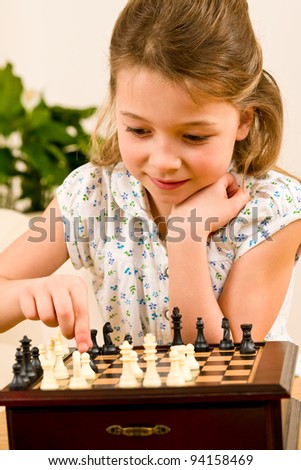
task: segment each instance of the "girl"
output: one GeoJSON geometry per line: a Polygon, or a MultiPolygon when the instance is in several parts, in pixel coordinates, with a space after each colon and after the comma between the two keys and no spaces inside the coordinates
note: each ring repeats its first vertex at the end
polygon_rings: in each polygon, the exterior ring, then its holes
{"type": "Polygon", "coordinates": [[[39,319],[49,326],[59,325],[66,338],[75,337],[79,351],[84,351],[91,345],[86,287],[80,277],[52,275],[69,255],[76,269],[83,267],[91,269],[95,293],[103,319],[113,326],[113,342],[120,343],[128,332],[136,344],[142,344],[145,332],[153,332],[159,344],[171,342],[169,314],[176,305],[182,313],[182,337],[185,342],[193,342],[196,334],[195,326],[198,315],[204,319],[207,342],[218,343],[221,336],[220,324],[224,316],[228,318],[234,341],[241,341],[241,323],[253,323],[252,336],[255,341],[266,339],[289,339],[286,331],[287,311],[285,299],[301,243],[301,184],[275,169],[282,138],[282,104],[279,90],[274,80],[262,67],[262,53],[251,26],[246,0],[129,0],[116,22],[110,46],[110,93],[108,105],[99,122],[99,129],[107,128],[104,143],[95,147],[92,161],[73,172],[58,189],[57,196],[46,210],[41,224],[32,223],[31,229],[1,254],[0,264],[1,288],[0,324],[3,331],[26,318],[39,319]]]}

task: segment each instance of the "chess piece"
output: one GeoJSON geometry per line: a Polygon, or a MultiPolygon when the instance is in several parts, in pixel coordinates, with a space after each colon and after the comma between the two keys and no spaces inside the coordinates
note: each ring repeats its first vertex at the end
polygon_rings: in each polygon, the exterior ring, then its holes
{"type": "Polygon", "coordinates": [[[90,357],[90,363],[89,361],[90,366],[95,373],[98,373],[99,371],[97,364],[96,364],[94,356],[92,352],[92,348],[91,347],[88,351],[88,353],[90,357]]]}
{"type": "Polygon", "coordinates": [[[39,352],[39,359],[42,367],[44,361],[47,360],[47,353],[46,346],[43,344],[39,344],[38,348],[39,352]]]}
{"type": "Polygon", "coordinates": [[[49,338],[48,342],[47,340],[46,355],[47,360],[53,363],[53,367],[54,365],[56,360],[56,356],[54,350],[55,344],[55,340],[52,336],[52,338],[49,338]]]}
{"type": "Polygon", "coordinates": [[[146,335],[143,346],[145,351],[145,360],[147,364],[145,373],[143,381],[143,387],[149,387],[153,388],[161,386],[161,379],[159,374],[156,369],[156,362],[157,358],[156,351],[156,343],[154,339],[153,335],[146,335]]]}
{"type": "Polygon", "coordinates": [[[205,338],[204,333],[204,323],[202,317],[198,317],[197,320],[196,324],[197,332],[197,336],[196,340],[194,344],[195,350],[195,352],[206,352],[210,350],[208,343],[205,338]]]}
{"type": "Polygon", "coordinates": [[[133,340],[131,335],[130,334],[126,334],[124,338],[124,340],[128,341],[130,345],[131,343],[131,345],[133,344],[133,340]]]}
{"type": "Polygon", "coordinates": [[[47,360],[46,360],[42,363],[43,373],[43,377],[41,382],[40,389],[44,391],[55,390],[59,388],[56,380],[54,376],[53,369],[54,365],[52,361],[47,360]]]}
{"type": "Polygon", "coordinates": [[[37,375],[37,379],[38,378],[42,377],[43,371],[39,357],[40,353],[39,354],[39,349],[38,347],[34,347],[31,349],[32,361],[32,365],[37,375]]]}
{"type": "Polygon", "coordinates": [[[174,345],[176,346],[171,346],[171,350],[175,350],[178,352],[179,358],[179,365],[182,376],[183,375],[185,382],[190,381],[193,379],[190,368],[187,366],[186,361],[186,346],[184,345],[174,345]]]}
{"type": "Polygon", "coordinates": [[[230,327],[228,319],[224,317],[222,320],[222,322],[221,326],[223,330],[223,338],[220,342],[219,347],[220,350],[230,350],[235,348],[234,344],[231,339],[230,334],[230,327]]]}
{"type": "Polygon", "coordinates": [[[133,360],[133,356],[131,356],[132,347],[127,341],[123,341],[123,342],[120,346],[121,359],[122,365],[122,373],[119,382],[119,388],[136,388],[139,384],[133,372],[133,365],[132,367],[133,360]]]}
{"type": "Polygon", "coordinates": [[[243,336],[242,341],[240,347],[240,354],[252,354],[256,353],[256,349],[255,344],[251,336],[251,334],[252,324],[243,324],[242,323],[241,328],[243,332],[243,336]]]}
{"type": "Polygon", "coordinates": [[[32,365],[31,360],[31,353],[30,348],[31,340],[26,336],[24,336],[20,342],[22,346],[21,348],[22,350],[23,359],[21,367],[21,373],[20,373],[23,379],[23,381],[27,381],[28,379],[29,383],[34,383],[37,379],[37,374],[32,365]]]}
{"type": "Polygon", "coordinates": [[[179,355],[177,350],[173,349],[174,350],[171,349],[169,353],[170,361],[171,365],[170,366],[170,370],[167,377],[166,381],[166,385],[169,386],[181,386],[185,385],[185,380],[183,375],[181,372],[179,364],[179,355]]]}
{"type": "Polygon", "coordinates": [[[81,375],[86,379],[88,383],[91,382],[92,382],[95,380],[96,374],[90,365],[90,357],[88,352],[85,352],[81,354],[81,375]]]}
{"type": "Polygon", "coordinates": [[[113,343],[109,334],[113,332],[113,329],[110,323],[111,322],[106,322],[103,327],[103,332],[104,344],[102,348],[102,354],[105,355],[113,355],[118,353],[118,351],[116,347],[113,343]]]}
{"type": "Polygon", "coordinates": [[[193,344],[189,343],[186,346],[186,364],[192,372],[193,371],[199,371],[200,368],[199,363],[195,358],[194,352],[195,354],[195,352],[193,344]]]}
{"type": "Polygon", "coordinates": [[[57,332],[57,341],[59,341],[62,346],[63,351],[63,355],[65,355],[69,354],[69,347],[65,344],[64,337],[61,331],[61,329],[62,328],[58,327],[57,332]]]}
{"type": "Polygon", "coordinates": [[[98,345],[97,340],[97,335],[98,331],[95,329],[91,329],[90,333],[91,335],[92,344],[91,353],[94,360],[98,355],[102,354],[101,353],[101,349],[98,345]]]}
{"type": "Polygon", "coordinates": [[[9,390],[14,391],[22,390],[26,390],[28,388],[28,384],[25,383],[22,378],[20,372],[21,374],[21,367],[20,363],[16,362],[13,366],[13,379],[9,386],[9,390]]]}
{"type": "Polygon", "coordinates": [[[139,367],[138,362],[138,354],[136,351],[132,350],[130,351],[131,363],[132,371],[137,380],[142,380],[144,374],[143,370],[139,367]]]}
{"type": "Polygon", "coordinates": [[[64,353],[62,345],[60,341],[56,341],[55,344],[54,351],[56,358],[54,366],[54,377],[57,379],[65,379],[69,378],[69,373],[67,368],[63,360],[64,353]]]}
{"type": "Polygon", "coordinates": [[[172,345],[184,345],[183,341],[181,337],[181,318],[182,316],[178,307],[173,307],[173,312],[171,316],[173,325],[172,328],[174,331],[174,335],[172,345]]]}
{"type": "Polygon", "coordinates": [[[85,378],[81,373],[81,356],[80,351],[76,350],[72,353],[73,371],[73,375],[70,380],[69,384],[69,388],[73,390],[79,390],[86,389],[90,388],[90,385],[85,378]]]}

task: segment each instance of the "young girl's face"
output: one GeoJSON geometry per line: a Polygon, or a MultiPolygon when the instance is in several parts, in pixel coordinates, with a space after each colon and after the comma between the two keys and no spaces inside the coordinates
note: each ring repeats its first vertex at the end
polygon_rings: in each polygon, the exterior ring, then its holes
{"type": "Polygon", "coordinates": [[[196,104],[182,88],[167,81],[160,75],[145,69],[130,68],[120,72],[117,77],[116,108],[117,127],[120,152],[125,165],[132,175],[141,182],[148,192],[152,206],[157,208],[155,215],[167,215],[174,204],[180,203],[196,192],[218,180],[227,170],[231,161],[235,141],[245,139],[249,130],[248,124],[241,122],[239,110],[227,102],[204,98],[204,102],[196,104]]]}

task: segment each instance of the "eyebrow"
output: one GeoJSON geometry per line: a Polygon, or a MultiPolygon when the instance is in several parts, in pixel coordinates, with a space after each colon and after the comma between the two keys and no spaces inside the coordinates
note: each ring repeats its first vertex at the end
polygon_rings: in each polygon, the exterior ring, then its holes
{"type": "MultiPolygon", "coordinates": [[[[199,120],[197,121],[192,121],[186,122],[179,124],[182,126],[204,126],[211,127],[219,125],[216,122],[208,120],[199,120]]],[[[130,112],[124,111],[120,111],[120,114],[137,120],[143,120],[143,121],[148,123],[149,121],[145,118],[143,117],[130,112]]]]}

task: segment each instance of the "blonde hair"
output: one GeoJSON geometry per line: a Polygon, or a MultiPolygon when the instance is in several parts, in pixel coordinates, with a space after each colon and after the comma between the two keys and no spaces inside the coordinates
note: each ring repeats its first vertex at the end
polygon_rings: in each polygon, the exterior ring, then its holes
{"type": "Polygon", "coordinates": [[[274,79],[262,67],[262,50],[256,39],[251,23],[246,0],[129,0],[117,20],[112,35],[110,49],[110,82],[108,103],[101,115],[93,138],[95,151],[92,160],[99,165],[113,164],[121,160],[114,120],[114,107],[117,77],[120,70],[130,67],[143,67],[160,74],[170,82],[184,87],[192,98],[197,102],[199,96],[205,93],[215,98],[224,100],[236,106],[243,115],[245,110],[252,107],[254,113],[250,132],[246,139],[236,142],[233,155],[233,161],[238,172],[260,176],[264,175],[277,161],[281,146],[283,129],[283,108],[279,89],[274,79]],[[106,131],[99,145],[99,128],[106,126],[106,131]]]}

